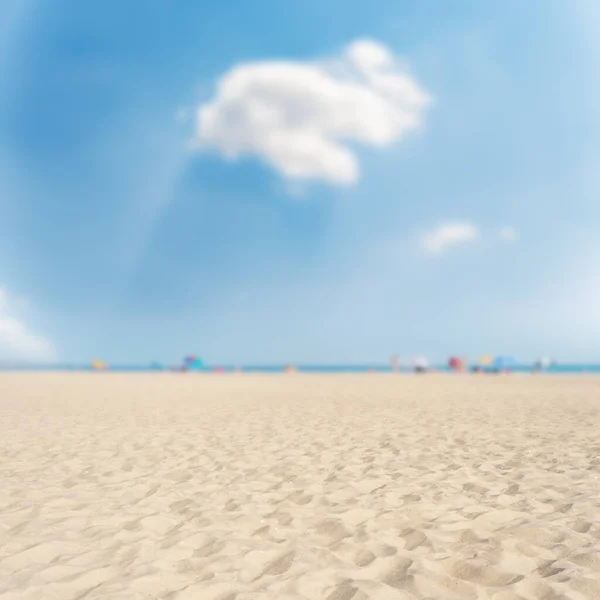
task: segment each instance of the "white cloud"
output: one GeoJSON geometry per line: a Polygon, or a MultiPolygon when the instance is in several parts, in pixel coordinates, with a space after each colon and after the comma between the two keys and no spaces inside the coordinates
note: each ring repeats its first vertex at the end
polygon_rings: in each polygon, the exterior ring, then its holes
{"type": "Polygon", "coordinates": [[[375,41],[359,40],[347,46],[341,57],[329,62],[266,61],[238,64],[219,79],[215,98],[197,109],[196,141],[200,147],[216,149],[231,160],[244,155],[257,155],[286,178],[297,180],[322,180],[335,184],[346,185],[355,182],[359,175],[358,159],[347,145],[354,142],[382,148],[390,145],[421,125],[423,109],[431,102],[429,97],[386,47],[375,41]]]}
{"type": "Polygon", "coordinates": [[[442,224],[433,230],[425,234],[421,239],[421,246],[428,254],[441,254],[452,246],[469,242],[476,240],[480,235],[479,228],[470,223],[463,223],[456,222],[442,224]]]}
{"type": "Polygon", "coordinates": [[[519,236],[517,231],[514,227],[508,226],[500,228],[498,234],[499,238],[504,242],[509,243],[516,242],[519,236]]]}
{"type": "Polygon", "coordinates": [[[47,362],[55,360],[55,350],[53,344],[45,338],[30,331],[24,323],[13,313],[16,307],[23,304],[22,299],[16,299],[7,292],[5,288],[0,287],[0,361],[47,362]]]}

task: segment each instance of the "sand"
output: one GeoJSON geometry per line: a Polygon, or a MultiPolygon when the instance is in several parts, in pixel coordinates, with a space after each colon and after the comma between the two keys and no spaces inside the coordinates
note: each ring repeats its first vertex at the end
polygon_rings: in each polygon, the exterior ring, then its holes
{"type": "Polygon", "coordinates": [[[0,599],[5,600],[168,600],[280,600],[453,599],[539,600],[600,598],[600,378],[551,376],[237,375],[156,374],[152,375],[96,374],[0,374],[0,599]]]}

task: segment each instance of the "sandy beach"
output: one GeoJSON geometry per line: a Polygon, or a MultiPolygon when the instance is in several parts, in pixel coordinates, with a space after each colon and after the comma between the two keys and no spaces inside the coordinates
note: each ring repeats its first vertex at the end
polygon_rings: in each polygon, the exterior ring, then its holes
{"type": "Polygon", "coordinates": [[[600,378],[582,376],[354,375],[290,375],[286,376],[163,374],[133,375],[97,374],[1,374],[0,381],[0,598],[4,600],[253,600],[406,600],[410,599],[583,600],[600,598],[600,378]]]}

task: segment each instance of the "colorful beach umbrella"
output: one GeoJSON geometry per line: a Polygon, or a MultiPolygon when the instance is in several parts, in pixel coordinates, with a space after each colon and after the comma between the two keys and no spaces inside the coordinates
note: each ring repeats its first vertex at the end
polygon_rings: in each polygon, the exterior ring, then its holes
{"type": "Polygon", "coordinates": [[[92,361],[91,365],[94,370],[106,370],[108,369],[108,365],[102,361],[96,359],[92,361]]]}
{"type": "Polygon", "coordinates": [[[477,361],[479,365],[487,366],[491,365],[494,361],[494,357],[490,355],[484,355],[480,357],[479,357],[477,361]]]}
{"type": "Polygon", "coordinates": [[[493,364],[494,368],[501,370],[505,370],[515,366],[516,362],[514,358],[509,356],[499,356],[494,359],[493,364]]]}
{"type": "Polygon", "coordinates": [[[199,369],[203,366],[203,362],[201,358],[200,358],[195,355],[189,355],[185,357],[184,362],[185,366],[190,369],[199,369]]]}
{"type": "Polygon", "coordinates": [[[448,365],[450,369],[456,371],[460,371],[464,370],[465,366],[465,361],[464,361],[460,358],[456,356],[452,356],[448,361],[448,365]]]}

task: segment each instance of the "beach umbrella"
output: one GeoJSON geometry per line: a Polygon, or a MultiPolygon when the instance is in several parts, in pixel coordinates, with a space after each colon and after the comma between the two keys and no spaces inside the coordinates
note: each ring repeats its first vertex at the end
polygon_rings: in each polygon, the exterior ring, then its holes
{"type": "Polygon", "coordinates": [[[185,366],[189,368],[190,369],[198,369],[202,367],[203,366],[203,362],[201,358],[200,358],[195,355],[189,355],[185,357],[184,362],[185,366]]]}
{"type": "Polygon", "coordinates": [[[484,355],[480,357],[479,357],[477,361],[479,365],[487,366],[491,365],[494,361],[494,360],[493,356],[489,355],[484,355]]]}
{"type": "Polygon", "coordinates": [[[499,356],[494,359],[493,366],[497,369],[502,371],[514,366],[516,362],[514,358],[509,356],[499,356]]]}
{"type": "Polygon", "coordinates": [[[429,364],[426,358],[424,357],[417,357],[413,362],[413,366],[415,371],[419,372],[423,372],[427,370],[429,366],[429,364]]]}
{"type": "Polygon", "coordinates": [[[553,363],[552,359],[545,357],[540,359],[536,362],[536,367],[540,369],[548,369],[553,363]]]}
{"type": "Polygon", "coordinates": [[[92,361],[91,365],[94,370],[104,370],[108,369],[108,365],[102,361],[96,359],[92,361]]]}
{"type": "Polygon", "coordinates": [[[464,368],[464,361],[460,358],[456,356],[452,356],[448,361],[448,365],[451,370],[458,371],[462,371],[464,368]]]}

